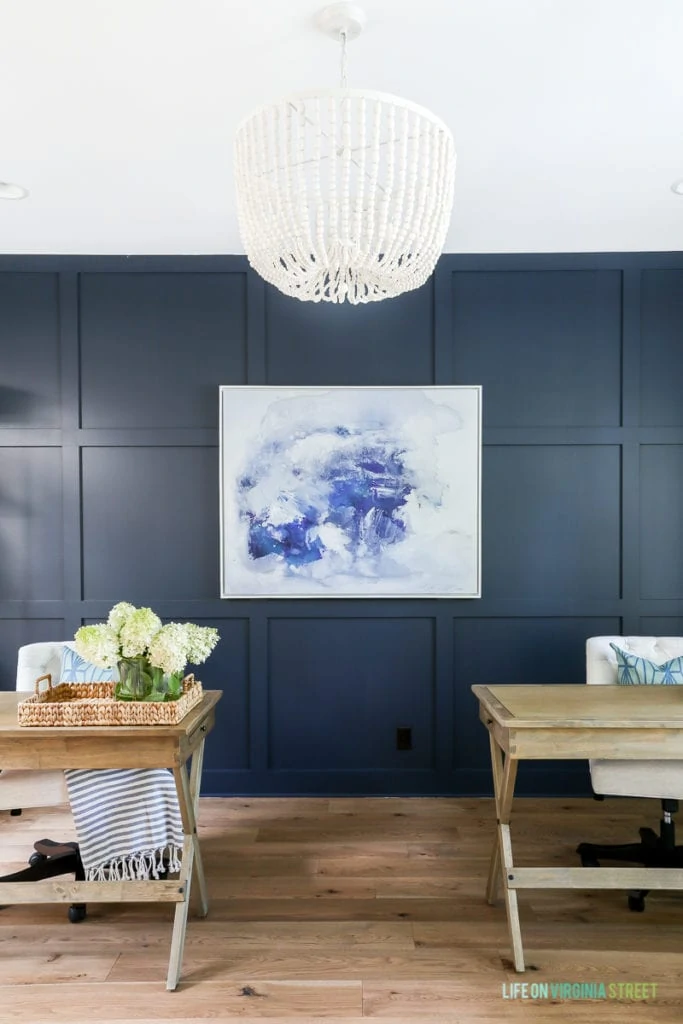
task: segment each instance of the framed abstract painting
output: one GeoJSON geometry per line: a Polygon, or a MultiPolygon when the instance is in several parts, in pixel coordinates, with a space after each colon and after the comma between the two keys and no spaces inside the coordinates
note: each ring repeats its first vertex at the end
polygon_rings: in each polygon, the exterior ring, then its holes
{"type": "Polygon", "coordinates": [[[220,388],[221,592],[223,598],[376,598],[399,597],[472,598],[480,596],[481,392],[478,386],[375,387],[303,387],[225,386],[220,388]]]}

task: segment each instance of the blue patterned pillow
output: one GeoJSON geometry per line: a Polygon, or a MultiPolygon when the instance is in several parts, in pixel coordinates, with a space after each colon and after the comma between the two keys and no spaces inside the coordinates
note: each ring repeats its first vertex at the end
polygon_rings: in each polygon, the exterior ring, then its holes
{"type": "Polygon", "coordinates": [[[657,664],[647,659],[624,651],[613,643],[609,643],[617,657],[617,680],[619,684],[628,685],[656,684],[663,685],[683,685],[683,656],[679,656],[661,664],[657,664]]]}
{"type": "Polygon", "coordinates": [[[114,668],[102,668],[84,659],[70,646],[65,645],[63,649],[60,676],[60,681],[79,683],[112,681],[119,679],[114,668]]]}

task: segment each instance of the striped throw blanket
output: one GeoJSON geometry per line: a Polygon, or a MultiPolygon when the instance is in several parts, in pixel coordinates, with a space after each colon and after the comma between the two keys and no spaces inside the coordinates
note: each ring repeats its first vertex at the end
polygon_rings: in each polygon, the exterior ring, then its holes
{"type": "Polygon", "coordinates": [[[66,770],[65,776],[79,844],[80,853],[87,881],[143,880],[158,877],[162,870],[179,871],[183,840],[183,832],[174,779],[167,769],[111,770],[66,770]]]}

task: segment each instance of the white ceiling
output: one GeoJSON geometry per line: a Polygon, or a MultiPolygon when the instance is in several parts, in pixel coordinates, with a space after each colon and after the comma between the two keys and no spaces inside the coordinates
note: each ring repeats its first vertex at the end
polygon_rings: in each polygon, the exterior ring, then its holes
{"type": "MultiPolygon", "coordinates": [[[[11,0],[0,0],[0,180],[19,182],[31,191],[28,200],[0,202],[0,253],[164,254],[242,252],[236,221],[231,167],[233,134],[239,120],[254,106],[301,88],[338,84],[339,47],[314,29],[312,19],[323,0],[11,0]]],[[[678,0],[364,0],[369,22],[361,38],[349,45],[349,85],[396,93],[433,109],[452,126],[458,154],[455,207],[445,250],[452,252],[683,250],[683,199],[670,192],[671,182],[683,176],[683,4],[678,0]]]]}

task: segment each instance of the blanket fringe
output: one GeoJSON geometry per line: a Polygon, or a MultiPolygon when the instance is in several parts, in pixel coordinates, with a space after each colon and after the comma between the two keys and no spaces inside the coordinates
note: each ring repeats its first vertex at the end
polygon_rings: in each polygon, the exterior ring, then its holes
{"type": "Polygon", "coordinates": [[[158,879],[163,871],[171,873],[179,872],[181,868],[181,847],[174,845],[169,845],[153,850],[142,851],[101,864],[86,870],[86,881],[130,881],[158,879]]]}

